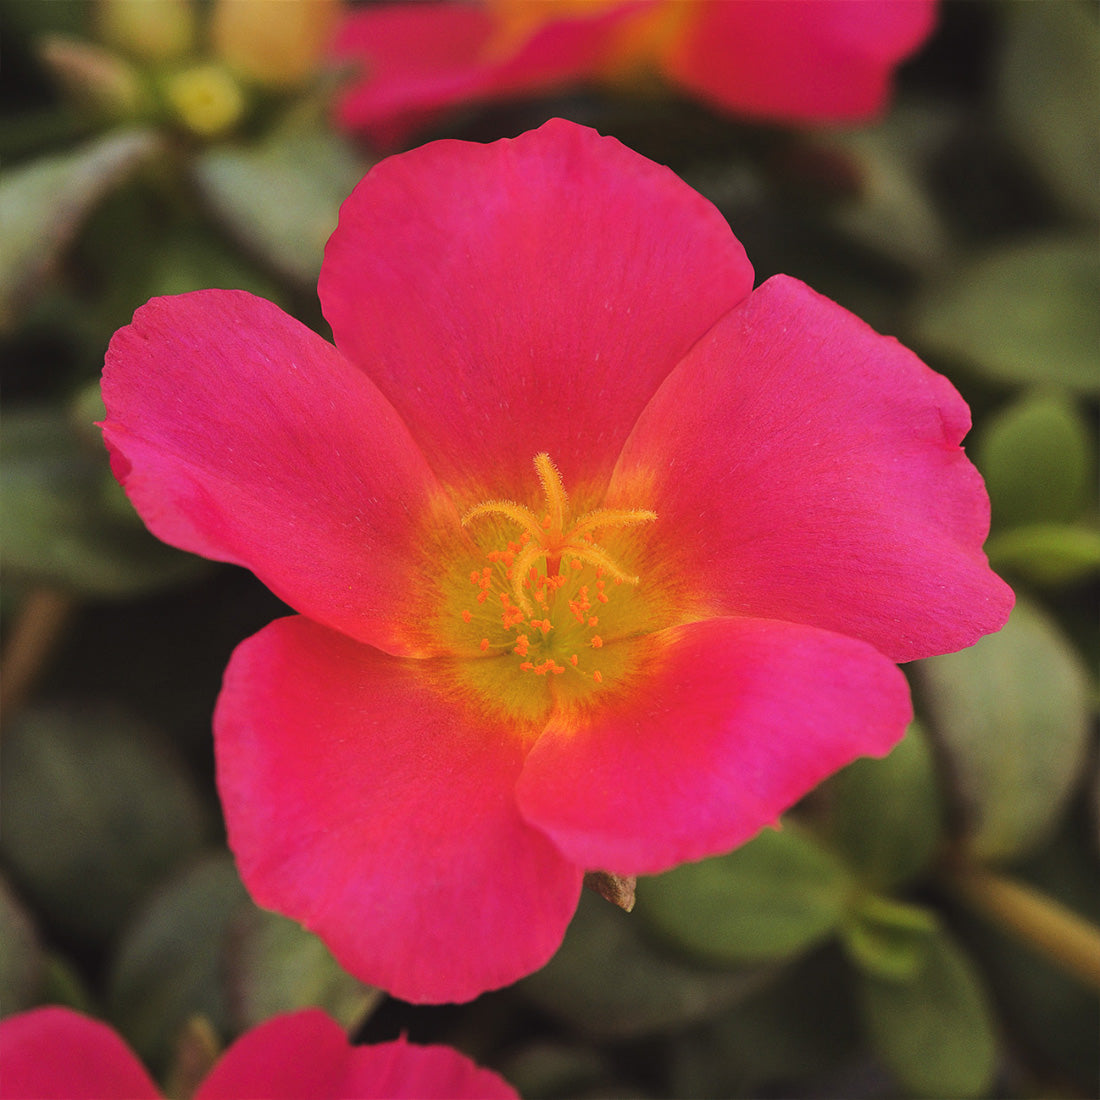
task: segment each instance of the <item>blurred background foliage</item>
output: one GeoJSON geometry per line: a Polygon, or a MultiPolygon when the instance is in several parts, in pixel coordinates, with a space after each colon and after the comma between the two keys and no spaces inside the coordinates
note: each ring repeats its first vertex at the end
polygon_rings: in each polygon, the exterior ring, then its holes
{"type": "Polygon", "coordinates": [[[180,555],[147,535],[111,476],[98,435],[98,376],[108,338],[151,295],[236,286],[267,296],[327,335],[314,292],[322,251],[340,203],[373,156],[330,127],[326,107],[340,77],[317,68],[316,42],[338,10],[321,0],[271,59],[241,56],[242,29],[220,22],[215,5],[187,0],[3,0],[0,136],[0,316],[5,404],[2,441],[4,790],[0,838],[0,1004],[5,1014],[47,1001],[70,1004],[111,1020],[170,1088],[240,1030],[289,1007],[319,1003],[364,1038],[451,1042],[500,1070],[528,1097],[1087,1097],[1097,1088],[1100,968],[1096,687],[1099,541],[1095,423],[1100,385],[1100,28],[1095,5],[1079,1],[945,3],[934,39],[900,72],[898,96],[885,121],[863,130],[796,130],[738,123],[670,93],[574,93],[458,110],[427,135],[495,140],[561,115],[595,126],[674,170],[719,205],[763,278],[780,270],[799,277],[913,347],[957,384],[975,413],[967,448],[986,478],[994,507],[989,557],[1020,595],[1007,628],[966,651],[909,666],[919,720],[888,759],[857,761],[741,851],[640,882],[631,915],[587,893],[560,952],[541,973],[465,1007],[412,1008],[342,974],[319,940],[249,902],[226,851],[214,787],[209,719],[231,647],[283,609],[249,574],[180,555]]]}

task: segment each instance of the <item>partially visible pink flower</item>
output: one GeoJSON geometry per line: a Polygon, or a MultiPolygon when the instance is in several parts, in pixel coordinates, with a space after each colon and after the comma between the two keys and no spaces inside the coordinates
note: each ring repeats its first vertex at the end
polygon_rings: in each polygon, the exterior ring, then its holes
{"type": "MultiPolygon", "coordinates": [[[[403,1040],[371,1046],[351,1046],[341,1028],[320,1010],[307,1010],[274,1018],[248,1032],[229,1047],[194,1094],[193,1100],[518,1100],[516,1092],[499,1077],[446,1046],[415,1046],[403,1040]]],[[[160,1091],[132,1051],[108,1025],[63,1007],[45,1007],[14,1015],[0,1022],[0,1100],[160,1100],[160,1091]]]]}
{"type": "Polygon", "coordinates": [[[889,98],[894,69],[926,40],[934,25],[936,0],[517,0],[394,3],[356,8],[346,16],[333,42],[333,58],[361,67],[361,74],[338,102],[338,122],[347,129],[364,132],[381,146],[391,147],[443,109],[483,100],[535,93],[587,81],[630,82],[654,73],[719,110],[742,116],[788,123],[867,121],[883,111],[889,98]]]}
{"type": "Polygon", "coordinates": [[[950,384],[898,344],[792,278],[774,277],[753,292],[753,268],[718,210],[665,169],[588,129],[555,119],[536,131],[488,146],[444,140],[377,164],[343,205],[318,288],[337,346],[248,293],[216,290],[153,300],[111,341],[104,378],[105,432],[116,474],[154,534],[184,549],[247,566],[301,615],[278,620],[236,649],[214,717],[219,789],[242,878],[257,900],[316,929],[347,970],[410,1001],[465,1000],[540,967],[559,946],[587,869],[641,875],[732,849],[768,825],[823,778],[859,755],[887,753],[912,716],[906,682],[894,663],[960,648],[1003,625],[1013,599],[980,552],[990,515],[983,483],[961,449],[969,410],[950,384]]]}

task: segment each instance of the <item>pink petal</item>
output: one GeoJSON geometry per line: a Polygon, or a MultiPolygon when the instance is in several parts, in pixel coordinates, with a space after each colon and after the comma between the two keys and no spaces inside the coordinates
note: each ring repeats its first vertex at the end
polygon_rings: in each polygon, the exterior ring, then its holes
{"type": "Polygon", "coordinates": [[[481,4],[459,3],[380,4],[351,10],[342,22],[331,51],[337,64],[358,64],[363,72],[337,103],[337,124],[346,129],[366,133],[379,147],[393,147],[443,109],[488,98],[532,93],[583,77],[596,68],[615,26],[638,5],[629,3],[589,13],[574,9],[569,18],[553,18],[526,39],[510,40],[496,15],[481,4]]]}
{"type": "Polygon", "coordinates": [[[117,1034],[105,1024],[65,1008],[50,1006],[36,1009],[10,1016],[0,1023],[0,1100],[158,1100],[161,1094],[135,1055],[117,1034]]]}
{"type": "Polygon", "coordinates": [[[444,662],[394,659],[299,617],[278,620],[236,649],[214,717],[218,780],[231,843],[244,881],[258,903],[292,916],[320,934],[346,970],[410,1002],[464,1000],[513,981],[544,964],[560,942],[579,895],[581,870],[564,860],[544,836],[520,819],[513,792],[528,747],[518,734],[482,716],[456,693],[444,662]]]}
{"type": "Polygon", "coordinates": [[[981,548],[989,523],[989,503],[981,479],[958,444],[969,427],[969,410],[951,385],[891,338],[881,337],[850,313],[791,278],[771,278],[695,347],[646,408],[624,450],[609,495],[609,503],[655,509],[649,576],[685,586],[711,614],[740,614],[805,623],[866,640],[896,661],[904,661],[963,648],[1002,626],[1013,603],[1012,591],[990,571],[981,548]]]}
{"type": "Polygon", "coordinates": [[[880,114],[887,104],[894,68],[924,42],[935,24],[935,0],[738,0],[732,3],[700,3],[697,18],[686,22],[684,36],[677,44],[666,63],[667,76],[723,109],[786,122],[861,120],[880,114]]]}
{"type": "Polygon", "coordinates": [[[341,1028],[320,1010],[308,1010],[273,1018],[241,1037],[230,1047],[195,1094],[194,1100],[327,1100],[483,1100],[515,1100],[517,1094],[502,1079],[450,1048],[414,1046],[402,1040],[374,1046],[351,1046],[341,1028]]]}
{"type": "Polygon", "coordinates": [[[900,739],[911,716],[907,683],[897,667],[865,643],[800,625],[749,619],[713,619],[651,635],[651,664],[640,683],[586,726],[554,721],[532,749],[518,786],[519,805],[527,819],[550,835],[562,852],[583,865],[623,874],[656,873],[680,863],[727,851],[752,837],[823,779],[862,754],[883,755],[900,739]]]}
{"type": "Polygon", "coordinates": [[[379,163],[345,202],[319,280],[321,298],[341,351],[364,367],[401,414],[444,483],[471,487],[470,497],[526,498],[533,487],[532,458],[548,451],[570,488],[601,488],[636,417],[668,372],[716,320],[750,292],[752,273],[743,250],[716,209],[670,172],[594,131],[555,119],[538,130],[489,145],[449,141],[437,142],[379,163]]]}
{"type": "Polygon", "coordinates": [[[148,526],[161,539],[198,554],[247,566],[282,599],[309,616],[393,653],[420,653],[431,648],[419,625],[426,617],[410,581],[423,526],[442,495],[408,431],[375,387],[330,345],[270,303],[242,292],[214,290],[151,300],[111,341],[102,385],[108,416],[103,426],[116,474],[148,526]]]}

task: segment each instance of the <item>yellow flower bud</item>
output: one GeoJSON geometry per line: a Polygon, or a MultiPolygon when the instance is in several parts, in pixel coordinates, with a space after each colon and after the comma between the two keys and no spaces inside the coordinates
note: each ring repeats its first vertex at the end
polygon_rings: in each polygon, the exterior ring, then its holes
{"type": "Polygon", "coordinates": [[[178,118],[190,132],[203,137],[214,137],[229,131],[242,116],[246,105],[241,87],[226,68],[213,62],[181,71],[168,78],[164,86],[167,101],[178,118]]]}
{"type": "Polygon", "coordinates": [[[304,82],[318,67],[340,11],[340,0],[216,0],[211,30],[213,49],[220,58],[242,76],[257,83],[279,88],[293,87],[304,82]]]}
{"type": "Polygon", "coordinates": [[[164,62],[183,56],[192,48],[195,35],[195,16],[192,0],[99,0],[97,19],[101,38],[136,57],[149,62],[164,62]]]}

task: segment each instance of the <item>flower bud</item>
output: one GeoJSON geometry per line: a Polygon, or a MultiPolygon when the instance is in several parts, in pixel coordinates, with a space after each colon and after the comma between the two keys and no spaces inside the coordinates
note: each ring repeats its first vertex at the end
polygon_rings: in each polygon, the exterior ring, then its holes
{"type": "Polygon", "coordinates": [[[211,34],[214,52],[227,64],[242,76],[257,83],[278,88],[292,87],[304,83],[319,64],[340,12],[339,0],[281,0],[277,4],[264,0],[217,0],[213,15],[211,34]]]}
{"type": "Polygon", "coordinates": [[[97,15],[100,34],[103,40],[144,61],[155,62],[167,61],[183,56],[192,48],[195,35],[195,16],[192,0],[100,0],[97,15]]]}
{"type": "Polygon", "coordinates": [[[245,97],[239,84],[225,67],[214,63],[209,63],[187,69],[170,76],[164,84],[165,95],[172,111],[188,130],[201,137],[214,137],[226,133],[239,121],[245,109],[245,97]]]}
{"type": "Polygon", "coordinates": [[[145,99],[140,78],[131,64],[121,57],[94,43],[55,35],[44,38],[38,45],[39,56],[66,96],[82,111],[110,118],[132,118],[140,113],[145,99]]]}

